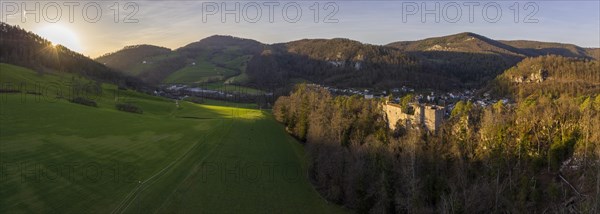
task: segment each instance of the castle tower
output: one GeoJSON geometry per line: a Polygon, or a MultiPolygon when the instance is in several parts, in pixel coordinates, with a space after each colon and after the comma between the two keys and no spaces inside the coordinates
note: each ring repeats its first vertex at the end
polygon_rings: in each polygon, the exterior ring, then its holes
{"type": "Polygon", "coordinates": [[[412,104],[411,106],[414,112],[403,112],[401,106],[397,104],[390,103],[386,100],[382,105],[382,109],[384,112],[388,123],[388,127],[393,130],[397,129],[396,124],[401,120],[411,124],[417,125],[425,129],[430,132],[435,133],[440,127],[443,121],[444,115],[444,108],[440,106],[429,106],[418,104],[412,104]]]}
{"type": "Polygon", "coordinates": [[[442,123],[444,116],[444,108],[440,106],[437,106],[434,105],[430,106],[426,106],[425,109],[424,124],[428,131],[435,132],[439,129],[442,123]]]}

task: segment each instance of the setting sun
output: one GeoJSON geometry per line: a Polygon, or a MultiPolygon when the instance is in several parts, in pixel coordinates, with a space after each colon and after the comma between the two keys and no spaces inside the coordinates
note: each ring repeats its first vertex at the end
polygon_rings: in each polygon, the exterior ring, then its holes
{"type": "Polygon", "coordinates": [[[37,30],[37,33],[44,38],[48,39],[51,43],[52,47],[56,47],[57,45],[61,45],[70,49],[74,51],[81,52],[82,48],[80,44],[76,33],[75,33],[70,29],[58,24],[49,24],[51,25],[46,25],[37,30]]]}

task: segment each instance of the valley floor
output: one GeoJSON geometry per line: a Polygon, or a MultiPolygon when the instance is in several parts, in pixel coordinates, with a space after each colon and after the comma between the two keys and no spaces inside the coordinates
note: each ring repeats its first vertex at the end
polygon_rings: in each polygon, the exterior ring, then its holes
{"type": "MultiPolygon", "coordinates": [[[[275,121],[269,113],[254,109],[195,104],[184,102],[178,107],[171,101],[139,94],[129,91],[121,93],[128,95],[127,99],[144,109],[144,114],[135,114],[118,111],[114,108],[113,94],[117,91],[113,86],[103,85],[104,93],[97,98],[98,108],[71,103],[63,99],[48,99],[48,95],[38,98],[26,93],[0,93],[0,161],[1,165],[0,190],[0,213],[179,213],[183,212],[198,213],[340,213],[346,211],[335,205],[329,204],[318,195],[306,178],[306,161],[302,146],[285,132],[282,126],[275,121]]],[[[0,78],[3,82],[12,81],[43,81],[42,86],[49,81],[57,81],[70,78],[50,75],[40,76],[31,71],[2,63],[0,78]]]]}

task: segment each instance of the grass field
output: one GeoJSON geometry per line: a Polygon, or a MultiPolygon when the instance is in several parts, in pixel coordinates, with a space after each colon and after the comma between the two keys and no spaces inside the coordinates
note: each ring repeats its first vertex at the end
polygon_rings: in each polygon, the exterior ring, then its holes
{"type": "Polygon", "coordinates": [[[221,80],[227,76],[236,75],[237,71],[230,69],[217,66],[207,61],[203,60],[198,62],[194,65],[189,65],[175,72],[167,77],[164,81],[166,83],[199,83],[208,81],[221,80]]]}
{"type": "Polygon", "coordinates": [[[226,77],[236,76],[245,71],[245,62],[249,60],[249,56],[246,56],[232,53],[220,55],[214,58],[208,55],[210,53],[202,53],[197,58],[190,62],[190,64],[168,76],[164,81],[166,83],[199,83],[213,81],[223,81],[226,77]]]}
{"type": "Polygon", "coordinates": [[[238,92],[246,94],[255,95],[264,95],[265,93],[266,92],[258,89],[243,86],[233,85],[224,84],[223,82],[213,82],[215,83],[210,83],[202,84],[201,86],[208,89],[221,91],[232,92],[238,92]]]}
{"type": "Polygon", "coordinates": [[[257,109],[259,108],[257,104],[255,103],[241,103],[231,102],[219,100],[207,99],[203,99],[202,105],[207,105],[220,106],[229,107],[242,108],[257,109]]]}
{"type": "Polygon", "coordinates": [[[137,76],[141,75],[143,71],[145,71],[154,67],[156,63],[160,63],[160,61],[171,60],[180,56],[176,53],[170,53],[168,54],[163,55],[148,57],[144,58],[144,59],[125,71],[129,73],[129,74],[133,76],[137,76]],[[148,63],[142,63],[142,61],[146,61],[148,63]]]}
{"type": "Polygon", "coordinates": [[[306,179],[306,165],[302,146],[286,134],[281,125],[276,122],[269,113],[255,109],[210,105],[201,105],[183,102],[178,109],[172,101],[128,91],[118,91],[114,85],[102,84],[103,93],[93,96],[99,107],[92,107],[71,103],[64,99],[56,99],[55,93],[70,91],[65,83],[74,78],[67,75],[40,75],[26,69],[0,63],[0,83],[18,82],[38,83],[42,96],[20,93],[0,93],[0,213],[39,213],[43,212],[64,213],[234,213],[242,212],[261,213],[338,213],[344,210],[323,200],[306,179]],[[117,94],[119,102],[125,100],[140,106],[144,111],[143,115],[117,111],[114,107],[117,94]]]}

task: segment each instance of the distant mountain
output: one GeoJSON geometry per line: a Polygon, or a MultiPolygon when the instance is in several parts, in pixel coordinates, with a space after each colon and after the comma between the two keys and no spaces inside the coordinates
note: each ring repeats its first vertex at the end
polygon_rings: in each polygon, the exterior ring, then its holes
{"type": "Polygon", "coordinates": [[[411,52],[420,51],[437,51],[458,52],[477,53],[496,54],[500,54],[520,56],[524,56],[519,49],[513,47],[486,37],[472,33],[461,33],[453,35],[430,38],[417,41],[405,42],[396,42],[388,44],[387,46],[393,47],[403,51],[411,52]]]}
{"type": "Polygon", "coordinates": [[[586,49],[572,44],[568,44],[545,42],[534,41],[518,40],[512,41],[499,41],[505,44],[518,48],[524,54],[528,56],[558,55],[567,57],[584,58],[593,58],[593,56],[588,53],[586,49]]]}
{"type": "Polygon", "coordinates": [[[109,68],[91,59],[60,45],[53,46],[51,42],[31,32],[27,32],[19,27],[0,22],[0,30],[2,34],[0,38],[0,62],[26,67],[41,73],[48,72],[66,72],[84,76],[94,80],[118,84],[122,86],[137,87],[141,87],[142,83],[135,78],[128,77],[120,72],[109,68]]]}
{"type": "Polygon", "coordinates": [[[466,32],[447,36],[431,38],[415,41],[406,41],[390,43],[387,46],[421,57],[425,61],[443,72],[450,73],[458,78],[468,87],[469,85],[476,86],[481,83],[486,82],[494,78],[505,70],[513,66],[525,58],[549,55],[555,55],[585,59],[599,59],[600,53],[595,49],[586,49],[575,45],[567,44],[519,40],[513,41],[497,41],[477,34],[466,32]]]}
{"type": "Polygon", "coordinates": [[[178,51],[190,50],[205,49],[217,51],[237,50],[242,52],[246,54],[253,54],[260,53],[266,45],[254,40],[235,37],[231,36],[221,35],[214,35],[203,39],[197,42],[191,43],[183,47],[178,49],[178,51]]]}
{"type": "Polygon", "coordinates": [[[169,54],[171,50],[167,48],[150,45],[135,45],[133,46],[127,46],[117,52],[106,54],[95,59],[100,62],[113,68],[118,69],[127,73],[135,75],[137,73],[133,72],[136,64],[143,64],[144,60],[153,57],[161,55],[169,54]]]}
{"type": "Polygon", "coordinates": [[[192,43],[176,50],[180,54],[187,58],[189,63],[198,65],[199,62],[204,67],[188,66],[186,70],[179,71],[165,80],[167,82],[188,82],[189,77],[200,77],[195,79],[196,82],[225,82],[229,83],[242,84],[247,81],[246,66],[253,56],[260,54],[268,46],[255,40],[220,35],[215,35],[203,39],[197,42],[192,43]],[[200,76],[194,73],[205,73],[200,76]]]}
{"type": "MultiPolygon", "coordinates": [[[[362,43],[357,41],[341,38],[335,38],[333,39],[306,39],[293,41],[283,44],[285,47],[287,52],[291,54],[305,55],[312,59],[338,61],[340,60],[345,61],[363,61],[368,58],[378,57],[380,55],[386,54],[381,47],[362,43]]],[[[398,53],[399,56],[404,54],[398,53]]]]}
{"type": "Polygon", "coordinates": [[[439,71],[441,75],[457,77],[464,87],[478,87],[482,84],[492,79],[503,71],[509,68],[527,56],[519,49],[477,34],[471,33],[461,33],[458,34],[415,41],[395,42],[385,46],[391,47],[418,57],[427,64],[439,71]]]}
{"type": "Polygon", "coordinates": [[[597,60],[600,60],[600,48],[585,48],[586,51],[589,56],[597,60]]]}
{"type": "Polygon", "coordinates": [[[350,39],[337,39],[307,39],[271,45],[269,50],[254,58],[249,64],[247,72],[250,77],[250,82],[257,86],[270,85],[274,87],[284,85],[294,79],[302,79],[312,82],[341,87],[378,87],[385,88],[405,85],[409,86],[430,87],[434,88],[457,84],[452,77],[442,79],[435,71],[428,69],[416,58],[389,47],[365,44],[350,39]],[[445,84],[434,84],[442,80],[445,84]]]}
{"type": "Polygon", "coordinates": [[[263,49],[264,44],[253,40],[239,38],[228,36],[215,35],[187,45],[178,49],[174,50],[153,46],[147,45],[130,46],[114,53],[106,54],[96,60],[110,67],[123,70],[128,74],[141,78],[147,82],[156,84],[161,83],[193,83],[219,81],[225,81],[229,78],[243,74],[247,63],[251,56],[260,53],[263,49]]]}
{"type": "Polygon", "coordinates": [[[574,45],[528,41],[497,41],[471,32],[414,41],[395,42],[384,46],[367,44],[343,38],[327,39],[305,39],[283,43],[268,45],[249,39],[218,35],[209,37],[172,51],[163,50],[156,47],[136,46],[135,50],[119,51],[97,59],[110,67],[122,69],[151,83],[189,83],[212,82],[231,83],[260,88],[283,87],[298,81],[306,81],[341,87],[398,87],[403,85],[421,88],[474,88],[482,86],[525,58],[551,54],[586,59],[598,58],[600,54],[597,49],[586,49],[574,45]],[[111,58],[121,59],[111,61],[111,58]],[[139,52],[148,54],[135,54],[139,52]]]}
{"type": "Polygon", "coordinates": [[[566,57],[554,55],[543,56],[527,58],[517,64],[504,72],[491,82],[489,89],[502,96],[508,95],[523,98],[535,93],[543,92],[546,94],[569,94],[573,95],[590,94],[596,94],[600,93],[600,61],[596,60],[566,57]]]}
{"type": "Polygon", "coordinates": [[[437,51],[452,52],[475,53],[483,53],[507,55],[511,55],[521,57],[531,57],[547,55],[559,55],[567,57],[586,58],[594,58],[594,53],[587,49],[571,44],[567,44],[547,42],[520,40],[507,41],[503,40],[494,40],[474,33],[466,32],[453,35],[431,38],[415,41],[406,41],[394,42],[387,45],[398,49],[402,51],[413,52],[422,52],[437,51]]]}

